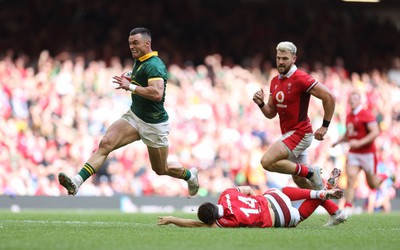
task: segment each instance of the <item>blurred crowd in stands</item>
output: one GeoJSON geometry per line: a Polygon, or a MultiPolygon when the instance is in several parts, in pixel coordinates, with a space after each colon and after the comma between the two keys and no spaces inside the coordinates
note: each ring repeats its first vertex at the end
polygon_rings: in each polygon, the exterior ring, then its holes
{"type": "MultiPolygon", "coordinates": [[[[74,58],[64,55],[62,60],[50,56],[46,50],[39,57],[37,70],[26,66],[26,58],[20,57],[13,60],[11,55],[4,57],[0,62],[0,195],[44,195],[51,196],[66,195],[65,191],[59,184],[56,177],[61,170],[70,175],[79,171],[94,149],[110,123],[126,112],[130,104],[130,93],[116,89],[111,81],[112,77],[130,69],[131,63],[122,64],[116,56],[109,67],[104,61],[91,61],[86,64],[84,58],[74,58]]],[[[269,173],[262,169],[260,162],[261,156],[268,146],[280,136],[278,119],[266,120],[252,100],[253,93],[262,87],[267,92],[271,77],[277,74],[276,68],[262,69],[224,66],[220,55],[214,54],[206,57],[203,64],[183,68],[173,64],[169,66],[170,79],[167,88],[166,107],[169,113],[172,127],[170,135],[171,151],[171,160],[178,160],[188,167],[198,167],[201,188],[199,192],[200,196],[215,195],[230,186],[248,184],[261,191],[269,187],[279,187],[292,184],[289,176],[269,173]]],[[[321,65],[309,73],[333,90],[337,99],[336,113],[330,127],[328,137],[322,142],[315,141],[311,146],[309,154],[310,163],[324,167],[324,180],[334,166],[344,169],[346,145],[331,148],[331,144],[343,134],[345,117],[348,110],[347,98],[350,91],[356,89],[363,93],[365,103],[378,117],[382,135],[377,139],[380,169],[400,176],[400,87],[385,74],[376,69],[362,74],[350,73],[337,65],[330,67],[321,65]]],[[[151,170],[145,146],[142,142],[137,142],[112,153],[103,168],[81,186],[78,195],[110,196],[124,193],[136,196],[157,195],[167,196],[188,195],[185,181],[157,175],[151,170]]],[[[311,98],[310,117],[316,128],[322,121],[322,109],[315,98],[311,98]]],[[[369,194],[369,189],[360,178],[358,196],[366,198],[369,194]]],[[[400,186],[398,182],[388,184],[388,194],[393,198],[400,186]]],[[[343,188],[346,184],[344,176],[340,184],[343,188]]]]}
{"type": "MultiPolygon", "coordinates": [[[[130,96],[128,92],[116,90],[111,78],[133,68],[126,40],[132,24],[149,22],[148,26],[156,38],[152,46],[167,63],[170,77],[167,87],[166,107],[171,121],[170,145],[171,159],[180,161],[188,168],[194,166],[200,169],[200,196],[216,195],[226,188],[236,185],[250,185],[261,192],[268,187],[279,187],[293,184],[290,176],[265,172],[260,165],[260,160],[267,147],[280,136],[278,118],[268,121],[252,101],[253,93],[262,88],[268,93],[270,79],[277,74],[274,64],[275,47],[281,36],[299,45],[299,67],[305,70],[333,91],[337,99],[335,116],[330,126],[327,138],[321,142],[315,141],[309,149],[309,163],[323,167],[325,181],[334,166],[344,170],[347,149],[345,144],[332,148],[331,146],[344,132],[345,117],[348,110],[347,99],[350,91],[356,89],[363,94],[364,102],[378,117],[381,133],[376,142],[379,150],[379,169],[398,176],[395,182],[389,180],[383,184],[381,193],[375,193],[379,198],[392,199],[400,188],[400,68],[399,46],[394,43],[399,34],[392,25],[384,24],[386,28],[382,30],[379,22],[365,22],[355,29],[362,30],[367,25],[378,33],[372,37],[368,34],[346,36],[342,47],[331,46],[339,37],[315,23],[298,30],[293,7],[280,14],[274,7],[260,12],[255,6],[251,15],[243,19],[240,15],[240,4],[226,6],[218,3],[209,13],[210,20],[199,18],[206,8],[197,1],[184,1],[197,6],[196,10],[186,12],[173,8],[177,1],[140,1],[135,8],[142,11],[109,8],[97,13],[102,17],[102,25],[96,25],[96,18],[91,11],[103,7],[104,1],[86,2],[64,1],[71,4],[85,5],[84,11],[75,13],[76,23],[70,23],[67,30],[57,27],[58,23],[45,23],[45,9],[56,8],[57,1],[46,1],[43,12],[35,11],[48,32],[42,34],[36,25],[30,30],[20,30],[22,47],[2,51],[0,61],[0,195],[39,195],[52,196],[67,195],[58,182],[57,175],[61,171],[71,175],[79,171],[99,142],[109,125],[127,111],[130,105],[130,96]],[[176,14],[175,23],[161,18],[165,10],[176,14]],[[229,15],[218,23],[210,23],[221,11],[229,15]],[[388,36],[383,47],[392,46],[388,54],[379,46],[382,36],[388,36]],[[91,18],[93,26],[79,26],[79,20],[91,18]],[[274,24],[265,22],[264,15],[278,21],[274,24]],[[79,39],[81,33],[91,34],[83,39],[79,39]],[[18,53],[22,50],[34,49],[29,53],[18,53]],[[195,29],[201,36],[191,35],[195,29]],[[191,24],[185,25],[185,20],[192,20],[191,24]],[[104,26],[105,19],[112,27],[104,26]],[[317,29],[319,37],[312,36],[317,29]],[[283,28],[285,34],[279,34],[283,28]]],[[[159,195],[166,196],[187,196],[187,190],[185,181],[157,175],[151,170],[145,145],[140,141],[111,153],[103,168],[81,186],[78,195],[108,196],[122,194],[137,196],[159,195]]],[[[322,109],[315,98],[311,98],[309,114],[315,129],[322,123],[322,109]]],[[[322,11],[314,14],[325,18],[334,27],[345,20],[344,14],[336,16],[322,11]]],[[[361,174],[357,193],[357,198],[369,198],[371,194],[361,174]]],[[[29,22],[34,18],[28,11],[39,6],[35,1],[25,1],[33,7],[26,9],[21,22],[29,22]]],[[[57,12],[60,23],[69,9],[64,7],[57,12]]],[[[347,178],[344,174],[339,186],[345,187],[347,178]]],[[[353,30],[344,28],[339,32],[351,34],[353,30]]],[[[8,44],[4,36],[0,43],[2,48],[8,44]]]]}

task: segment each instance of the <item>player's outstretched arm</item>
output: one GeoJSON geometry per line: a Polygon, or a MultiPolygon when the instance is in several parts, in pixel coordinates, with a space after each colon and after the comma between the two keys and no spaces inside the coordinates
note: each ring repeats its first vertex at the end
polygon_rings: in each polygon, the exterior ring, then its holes
{"type": "Polygon", "coordinates": [[[196,220],[182,218],[171,216],[160,216],[159,218],[158,216],[158,221],[157,225],[164,225],[173,224],[180,227],[189,227],[193,228],[200,227],[217,227],[217,225],[215,223],[211,225],[208,225],[200,221],[196,220]]]}

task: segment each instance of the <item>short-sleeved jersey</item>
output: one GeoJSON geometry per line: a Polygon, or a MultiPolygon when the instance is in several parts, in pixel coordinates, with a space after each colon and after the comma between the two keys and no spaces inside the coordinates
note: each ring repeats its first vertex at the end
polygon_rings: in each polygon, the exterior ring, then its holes
{"type": "MultiPolygon", "coordinates": [[[[369,110],[365,109],[361,109],[360,111],[355,113],[351,112],[347,115],[346,120],[346,133],[348,141],[355,139],[361,139],[365,137],[369,133],[368,128],[369,124],[377,123],[376,118],[369,110]]],[[[375,144],[373,140],[371,143],[363,146],[363,147],[356,149],[350,149],[350,152],[357,153],[371,153],[376,151],[375,144]]]]}
{"type": "Polygon", "coordinates": [[[218,202],[219,205],[222,205],[223,209],[223,217],[217,220],[216,223],[219,227],[261,227],[263,228],[272,226],[272,222],[268,206],[268,202],[266,198],[262,195],[256,196],[247,196],[239,192],[237,188],[229,188],[224,191],[221,195],[218,202]]]}
{"type": "Polygon", "coordinates": [[[152,124],[164,122],[168,120],[168,115],[164,107],[165,96],[166,86],[168,78],[167,68],[163,62],[158,56],[158,52],[154,51],[141,57],[135,61],[132,72],[131,81],[132,83],[143,87],[147,87],[149,81],[156,79],[162,79],[164,82],[164,91],[163,95],[162,100],[158,102],[147,99],[138,95],[132,93],[131,97],[132,101],[131,109],[134,114],[144,121],[152,124]]]}
{"type": "Polygon", "coordinates": [[[294,65],[286,75],[287,76],[279,75],[275,76],[271,81],[270,90],[270,98],[272,98],[274,106],[275,106],[280,120],[280,126],[282,134],[284,134],[290,131],[301,131],[305,133],[312,133],[312,126],[308,115],[308,111],[310,96],[309,91],[318,83],[315,79],[305,72],[299,69],[294,65]]]}

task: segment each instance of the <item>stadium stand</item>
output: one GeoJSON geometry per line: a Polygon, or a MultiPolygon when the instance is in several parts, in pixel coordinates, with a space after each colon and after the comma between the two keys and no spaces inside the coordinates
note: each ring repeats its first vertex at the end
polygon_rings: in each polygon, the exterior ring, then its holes
{"type": "MultiPolygon", "coordinates": [[[[279,134],[277,121],[265,120],[251,99],[253,93],[262,86],[266,88],[276,71],[273,67],[275,44],[281,40],[290,40],[299,45],[299,65],[334,91],[337,99],[336,113],[327,140],[311,145],[310,162],[324,167],[326,173],[335,166],[344,168],[345,147],[330,148],[330,144],[341,135],[347,107],[347,94],[355,87],[366,95],[365,103],[378,115],[382,133],[377,142],[379,150],[379,164],[400,178],[400,81],[399,20],[392,20],[390,10],[399,6],[375,8],[381,16],[371,16],[369,6],[356,10],[354,6],[346,7],[341,3],[331,4],[326,1],[310,1],[306,4],[295,1],[178,1],[141,1],[133,6],[125,0],[112,4],[108,1],[2,1],[0,7],[0,115],[0,195],[33,195],[56,196],[65,195],[55,177],[60,170],[76,173],[96,146],[108,125],[127,110],[130,100],[125,91],[115,91],[110,78],[130,68],[132,64],[127,44],[128,34],[133,25],[142,24],[150,28],[157,41],[153,46],[167,62],[170,74],[166,106],[170,115],[172,126],[170,137],[172,155],[188,166],[198,166],[201,170],[199,196],[215,195],[229,186],[247,184],[264,191],[267,186],[290,185],[290,180],[267,173],[260,168],[259,161],[269,142],[274,141],[279,134]]],[[[114,152],[99,173],[80,188],[79,196],[111,196],[116,194],[176,196],[186,196],[185,183],[171,178],[156,176],[150,169],[144,145],[140,142],[114,152]]],[[[395,198],[400,186],[399,178],[389,185],[388,192],[391,199],[395,198]]],[[[310,117],[315,124],[322,122],[321,110],[310,109],[310,117]]],[[[360,184],[358,198],[367,198],[370,191],[360,184]]],[[[340,185],[345,185],[345,177],[340,185]]]]}

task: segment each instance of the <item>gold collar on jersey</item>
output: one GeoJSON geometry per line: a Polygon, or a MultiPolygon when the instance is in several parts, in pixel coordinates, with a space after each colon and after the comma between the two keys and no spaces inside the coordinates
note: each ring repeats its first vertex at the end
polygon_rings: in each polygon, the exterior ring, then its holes
{"type": "Polygon", "coordinates": [[[153,51],[149,53],[142,56],[138,59],[141,63],[142,62],[153,56],[158,56],[158,52],[157,51],[153,51]]]}

